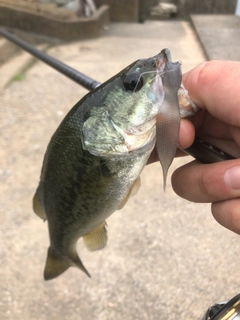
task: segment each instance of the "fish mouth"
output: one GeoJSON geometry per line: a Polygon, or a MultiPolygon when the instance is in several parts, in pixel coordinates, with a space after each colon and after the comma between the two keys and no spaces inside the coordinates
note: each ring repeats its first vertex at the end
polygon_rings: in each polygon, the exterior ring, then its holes
{"type": "Polygon", "coordinates": [[[167,62],[171,62],[171,54],[169,49],[165,48],[160,53],[155,56],[155,65],[157,73],[161,75],[164,71],[165,65],[166,67],[167,62]]]}
{"type": "Polygon", "coordinates": [[[112,121],[111,121],[113,126],[118,133],[124,138],[125,144],[122,151],[125,152],[130,152],[141,148],[147,144],[154,139],[155,139],[156,133],[156,120],[155,118],[151,120],[140,125],[132,127],[125,129],[123,129],[116,124],[112,121]]]}
{"type": "MultiPolygon", "coordinates": [[[[155,66],[157,75],[162,75],[166,72],[166,69],[165,68],[169,62],[171,65],[173,62],[172,63],[171,53],[169,49],[165,48],[158,54],[154,57],[155,59],[155,66]]],[[[181,65],[181,63],[180,61],[176,62],[181,65]]],[[[170,71],[168,70],[167,70],[168,73],[170,71]]]]}
{"type": "MultiPolygon", "coordinates": [[[[111,120],[111,122],[116,131],[124,138],[124,145],[121,146],[121,151],[124,153],[133,151],[139,149],[148,144],[155,139],[156,135],[156,116],[154,118],[144,123],[137,126],[130,127],[123,129],[118,125],[111,120]]],[[[152,100],[158,104],[160,108],[164,99],[164,93],[161,75],[165,72],[166,63],[171,60],[171,55],[169,49],[163,49],[159,54],[155,56],[154,66],[156,71],[156,76],[152,82],[150,86],[152,91],[151,91],[154,95],[150,94],[152,100]]]]}
{"type": "Polygon", "coordinates": [[[167,49],[163,49],[159,54],[154,57],[154,64],[156,75],[150,85],[152,94],[150,94],[151,99],[159,105],[159,112],[161,107],[164,100],[165,94],[163,86],[163,75],[165,72],[166,65],[171,58],[170,51],[167,49]]]}

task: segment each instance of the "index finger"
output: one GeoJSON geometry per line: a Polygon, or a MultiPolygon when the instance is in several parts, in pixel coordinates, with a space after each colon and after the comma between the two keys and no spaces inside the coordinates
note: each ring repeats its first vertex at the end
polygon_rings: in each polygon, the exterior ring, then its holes
{"type": "Polygon", "coordinates": [[[239,85],[240,79],[240,62],[230,61],[209,61],[200,65],[183,75],[183,84],[189,92],[191,98],[200,108],[205,109],[213,116],[224,122],[234,126],[240,126],[240,89],[239,85]]]}

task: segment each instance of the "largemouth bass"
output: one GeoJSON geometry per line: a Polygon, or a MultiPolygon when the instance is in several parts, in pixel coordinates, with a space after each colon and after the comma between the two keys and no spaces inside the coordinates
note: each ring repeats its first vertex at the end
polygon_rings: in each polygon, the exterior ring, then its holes
{"type": "Polygon", "coordinates": [[[152,58],[138,60],[89,93],[76,104],[65,117],[52,137],[49,144],[44,158],[39,185],[33,200],[33,207],[36,214],[48,222],[50,241],[44,275],[45,280],[53,279],[61,274],[71,266],[77,267],[90,276],[77,254],[76,245],[78,240],[81,236],[87,248],[93,251],[103,248],[107,242],[106,220],[113,212],[122,208],[130,196],[136,193],[140,185],[140,175],[156,143],[159,158],[162,165],[165,187],[167,171],[175,155],[178,144],[180,117],[191,115],[196,111],[196,107],[189,98],[187,92],[181,84],[181,62],[171,62],[170,51],[165,49],[152,58]]]}

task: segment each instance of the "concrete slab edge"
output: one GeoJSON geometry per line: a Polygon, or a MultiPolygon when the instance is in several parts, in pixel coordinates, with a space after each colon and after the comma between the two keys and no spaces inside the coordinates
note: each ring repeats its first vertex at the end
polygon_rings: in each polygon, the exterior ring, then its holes
{"type": "Polygon", "coordinates": [[[198,30],[194,22],[194,15],[190,15],[190,22],[193,29],[201,46],[203,51],[206,58],[206,60],[210,60],[210,58],[207,51],[201,38],[199,32],[198,34],[198,30]]]}
{"type": "Polygon", "coordinates": [[[14,28],[39,34],[64,40],[75,40],[98,37],[103,27],[109,24],[109,7],[106,5],[101,6],[91,17],[87,18],[77,18],[74,20],[68,21],[64,21],[55,18],[43,16],[36,13],[32,13],[5,5],[0,4],[0,25],[8,27],[14,28]]]}

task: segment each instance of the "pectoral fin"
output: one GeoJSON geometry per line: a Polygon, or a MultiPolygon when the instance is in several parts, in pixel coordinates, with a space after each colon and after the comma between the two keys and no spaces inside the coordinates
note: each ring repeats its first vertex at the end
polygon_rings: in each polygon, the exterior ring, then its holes
{"type": "Polygon", "coordinates": [[[105,247],[107,243],[108,238],[107,234],[106,223],[105,221],[104,223],[100,225],[88,234],[83,237],[83,241],[85,245],[89,251],[94,251],[99,250],[105,247]]]}

